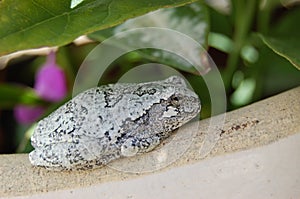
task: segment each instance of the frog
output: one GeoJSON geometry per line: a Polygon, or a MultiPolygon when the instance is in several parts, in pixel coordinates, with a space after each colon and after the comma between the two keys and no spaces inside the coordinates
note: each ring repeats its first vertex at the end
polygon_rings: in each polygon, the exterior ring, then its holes
{"type": "Polygon", "coordinates": [[[169,137],[174,131],[194,118],[198,115],[201,109],[201,104],[198,95],[192,90],[188,88],[184,78],[177,76],[172,76],[163,80],[138,83],[117,83],[94,87],[80,93],[53,112],[48,116],[39,121],[31,137],[31,143],[34,149],[29,155],[29,159],[32,165],[36,167],[42,167],[52,170],[66,170],[89,169],[97,168],[107,164],[120,158],[130,157],[152,151],[163,141],[169,137]]]}

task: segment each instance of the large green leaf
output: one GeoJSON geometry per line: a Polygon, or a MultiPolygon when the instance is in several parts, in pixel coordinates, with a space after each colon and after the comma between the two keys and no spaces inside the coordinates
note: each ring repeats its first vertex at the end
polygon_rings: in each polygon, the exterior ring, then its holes
{"type": "MultiPolygon", "coordinates": [[[[205,59],[203,52],[207,47],[207,40],[209,28],[207,6],[197,1],[197,3],[195,3],[175,8],[169,8],[161,9],[133,19],[131,19],[122,24],[115,27],[95,32],[89,35],[90,38],[101,41],[121,32],[138,28],[153,27],[166,28],[177,31],[186,35],[198,42],[200,48],[193,48],[193,50],[189,49],[190,46],[182,45],[180,49],[178,47],[179,37],[176,41],[176,36],[169,34],[166,38],[163,32],[159,32],[159,28],[155,35],[154,33],[148,29],[144,31],[139,31],[139,34],[131,37],[124,42],[121,46],[129,46],[131,47],[136,46],[137,42],[142,43],[138,46],[155,46],[156,42],[165,43],[168,49],[172,49],[172,52],[186,55],[185,59],[189,60],[189,58],[194,57],[195,64],[200,66],[202,72],[207,71],[207,66],[204,65],[201,58],[205,59]]],[[[184,71],[197,74],[199,73],[192,64],[184,60],[177,55],[158,49],[144,49],[139,51],[141,55],[149,60],[169,65],[184,71]]],[[[120,43],[116,44],[120,46],[120,43]]]]}
{"type": "Polygon", "coordinates": [[[277,38],[273,37],[261,36],[262,39],[265,44],[276,53],[281,56],[285,58],[292,64],[300,70],[300,39],[291,37],[292,38],[277,38]]]}
{"type": "Polygon", "coordinates": [[[23,0],[21,1],[11,0],[0,1],[0,55],[20,50],[45,46],[58,46],[65,45],[81,35],[93,32],[97,30],[104,29],[119,24],[127,19],[132,18],[163,7],[172,7],[194,2],[195,0],[121,0],[85,0],[73,9],[70,8],[71,0],[50,0],[23,0]]]}
{"type": "Polygon", "coordinates": [[[274,25],[270,31],[270,35],[261,35],[263,42],[271,49],[276,53],[286,59],[297,68],[300,70],[300,40],[299,36],[300,28],[299,24],[300,18],[300,8],[299,8],[287,13],[278,23],[274,25]]]}
{"type": "Polygon", "coordinates": [[[278,37],[299,37],[300,25],[299,27],[300,13],[300,7],[294,9],[289,11],[282,17],[280,19],[277,23],[273,24],[272,25],[270,28],[270,35],[278,37]]]}
{"type": "Polygon", "coordinates": [[[207,62],[207,55],[205,50],[208,46],[207,41],[209,28],[208,9],[206,5],[200,2],[174,8],[166,8],[129,20],[122,24],[115,27],[95,32],[89,35],[90,38],[101,41],[128,30],[133,31],[138,28],[137,33],[130,34],[129,39],[117,39],[115,45],[125,48],[127,47],[131,48],[133,47],[156,46],[165,47],[164,50],[160,48],[145,49],[138,51],[143,57],[155,62],[166,64],[188,72],[197,74],[207,72],[209,65],[207,62]],[[146,27],[151,27],[166,28],[183,34],[189,37],[199,44],[194,45],[189,42],[183,42],[186,38],[176,35],[171,31],[167,33],[160,29],[153,31],[146,27]],[[194,65],[199,66],[197,71],[194,65]],[[185,57],[177,56],[179,55],[185,55],[185,57]],[[165,49],[171,50],[168,53],[165,49]],[[189,60],[189,61],[182,60],[184,59],[189,60]]]}
{"type": "Polygon", "coordinates": [[[37,95],[35,91],[32,88],[19,86],[3,84],[1,84],[0,87],[0,109],[7,108],[11,108],[18,104],[35,105],[41,103],[42,101],[37,95]]]}

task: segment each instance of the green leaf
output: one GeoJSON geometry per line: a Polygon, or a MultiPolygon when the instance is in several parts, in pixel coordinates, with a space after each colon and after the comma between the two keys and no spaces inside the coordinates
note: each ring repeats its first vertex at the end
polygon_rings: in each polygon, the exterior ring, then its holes
{"type": "Polygon", "coordinates": [[[209,33],[208,41],[209,45],[210,46],[219,50],[226,53],[230,53],[232,51],[233,47],[233,43],[232,39],[223,34],[211,32],[212,33],[209,33]]]}
{"type": "Polygon", "coordinates": [[[168,49],[173,49],[171,51],[182,55],[183,54],[187,55],[185,59],[190,60],[191,57],[195,58],[193,65],[182,58],[182,57],[165,51],[158,48],[154,49],[144,49],[138,51],[140,55],[148,60],[168,65],[184,71],[196,74],[199,74],[199,70],[197,71],[194,66],[194,64],[201,67],[200,71],[206,71],[209,66],[205,65],[206,58],[205,49],[207,49],[209,25],[208,8],[202,3],[198,2],[180,7],[162,9],[127,21],[119,26],[95,32],[89,35],[90,38],[100,41],[104,40],[119,33],[129,30],[133,30],[137,28],[153,27],[166,28],[182,33],[191,38],[200,44],[199,47],[194,48],[187,43],[185,43],[178,48],[178,43],[180,39],[175,38],[171,31],[166,38],[163,32],[159,32],[147,31],[150,29],[145,29],[145,31],[140,31],[132,36],[126,41],[122,40],[122,42],[117,41],[116,46],[126,48],[126,46],[135,47],[137,46],[137,42],[139,42],[139,46],[155,46],[156,42],[163,44],[168,49]]]}
{"type": "Polygon", "coordinates": [[[299,37],[300,28],[299,24],[300,16],[300,7],[297,8],[292,10],[286,13],[277,23],[272,25],[272,29],[270,31],[271,36],[278,37],[295,37],[295,38],[299,37]]]}
{"type": "Polygon", "coordinates": [[[264,43],[277,54],[285,58],[286,59],[297,68],[300,70],[300,39],[298,38],[292,38],[294,37],[288,38],[289,37],[281,38],[269,37],[261,35],[261,37],[264,43]]]}
{"type": "Polygon", "coordinates": [[[34,105],[42,102],[42,101],[37,95],[33,89],[28,87],[24,87],[12,85],[3,84],[1,85],[0,86],[0,107],[1,109],[6,108],[11,108],[18,104],[34,105]]]}
{"type": "Polygon", "coordinates": [[[248,67],[247,72],[249,77],[249,73],[253,77],[257,78],[257,89],[259,89],[257,99],[265,98],[279,93],[295,87],[300,86],[300,72],[289,62],[284,58],[274,53],[271,49],[266,46],[262,46],[260,52],[259,61],[253,65],[255,67],[248,67]]]}
{"type": "Polygon", "coordinates": [[[71,10],[70,5],[71,1],[51,0],[24,0],[20,1],[10,0],[0,1],[0,55],[9,53],[20,50],[45,46],[61,46],[69,43],[79,36],[85,34],[110,27],[121,23],[130,18],[132,18],[163,7],[172,7],[182,5],[196,1],[194,0],[132,0],[86,0],[71,10]]]}
{"type": "Polygon", "coordinates": [[[210,23],[210,32],[213,32],[226,35],[228,37],[232,37],[233,33],[233,29],[232,24],[229,17],[225,15],[220,13],[213,9],[209,7],[210,23]]]}
{"type": "Polygon", "coordinates": [[[285,15],[275,24],[272,27],[270,31],[271,35],[259,35],[265,44],[277,54],[283,57],[300,70],[300,40],[299,36],[300,28],[299,24],[300,18],[300,8],[296,8],[285,15]]]}

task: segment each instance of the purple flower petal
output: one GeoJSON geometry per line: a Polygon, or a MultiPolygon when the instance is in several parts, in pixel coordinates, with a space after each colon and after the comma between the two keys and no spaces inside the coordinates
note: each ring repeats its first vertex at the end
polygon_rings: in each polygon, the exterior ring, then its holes
{"type": "Polygon", "coordinates": [[[35,106],[17,105],[14,109],[14,115],[16,119],[19,123],[25,124],[29,124],[34,122],[42,115],[44,111],[44,107],[35,106]]]}
{"type": "Polygon", "coordinates": [[[46,100],[51,101],[59,101],[63,99],[66,96],[67,92],[67,88],[65,75],[63,70],[58,66],[57,65],[55,59],[56,57],[54,52],[51,52],[48,56],[46,63],[41,68],[38,72],[36,76],[35,89],[40,97],[41,97],[46,100]]]}

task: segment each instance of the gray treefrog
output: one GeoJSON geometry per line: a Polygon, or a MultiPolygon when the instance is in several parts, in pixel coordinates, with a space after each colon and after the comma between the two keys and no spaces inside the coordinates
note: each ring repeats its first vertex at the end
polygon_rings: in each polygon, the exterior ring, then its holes
{"type": "Polygon", "coordinates": [[[29,154],[29,158],[32,165],[45,167],[49,169],[62,170],[94,168],[98,166],[106,164],[113,160],[121,157],[132,156],[150,151],[156,147],[161,141],[169,136],[171,132],[195,117],[200,111],[201,107],[199,98],[194,92],[187,88],[184,80],[176,75],[163,80],[143,83],[119,83],[106,85],[89,89],[81,93],[63,105],[47,117],[38,122],[31,139],[32,145],[35,149],[29,154]]]}

